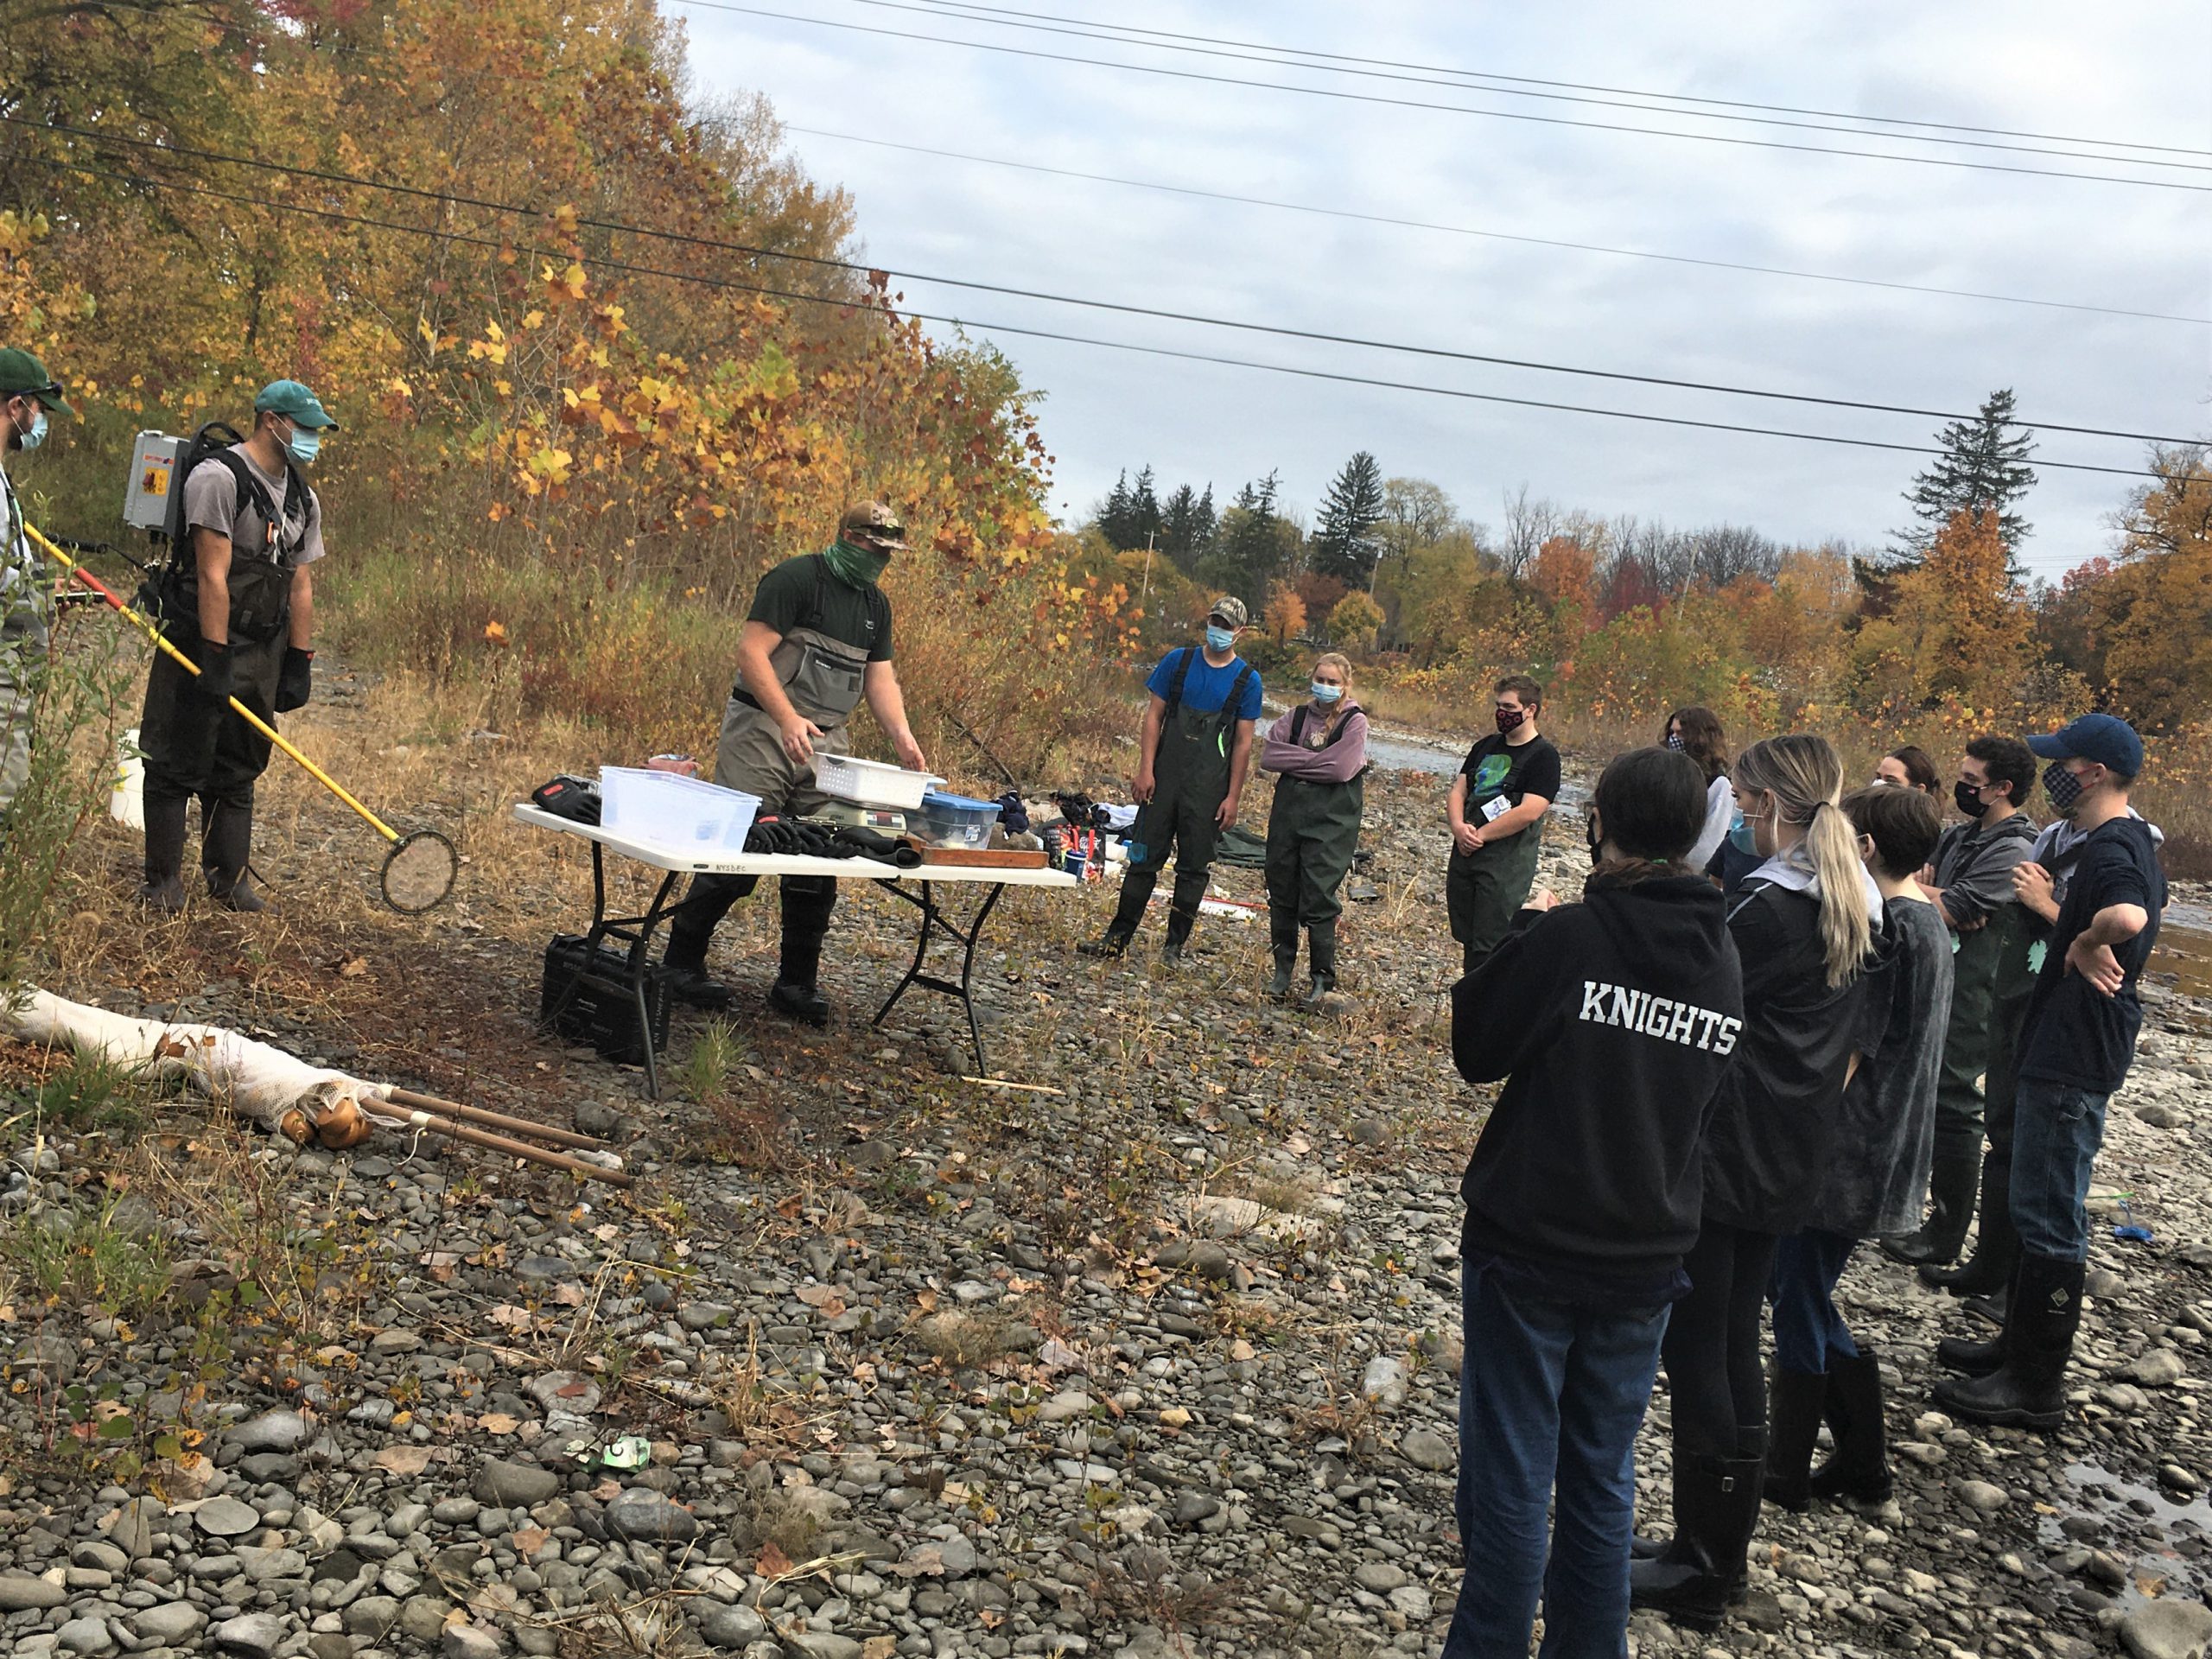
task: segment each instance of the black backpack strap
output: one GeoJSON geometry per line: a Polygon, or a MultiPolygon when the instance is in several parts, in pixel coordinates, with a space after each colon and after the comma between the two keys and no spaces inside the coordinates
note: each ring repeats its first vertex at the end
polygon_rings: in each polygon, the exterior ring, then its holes
{"type": "Polygon", "coordinates": [[[1186,646],[1181,649],[1181,659],[1172,680],[1169,692],[1166,699],[1165,716],[1172,718],[1180,706],[1192,661],[1197,653],[1197,646],[1186,646]]]}
{"type": "Polygon", "coordinates": [[[1224,710],[1232,721],[1237,719],[1236,709],[1241,702],[1243,692],[1253,677],[1254,671],[1250,664],[1245,663],[1233,684],[1223,706],[1224,710]]]}
{"type": "Polygon", "coordinates": [[[1294,746],[1302,743],[1302,737],[1311,705],[1302,703],[1292,711],[1292,721],[1289,740],[1294,746]]]}

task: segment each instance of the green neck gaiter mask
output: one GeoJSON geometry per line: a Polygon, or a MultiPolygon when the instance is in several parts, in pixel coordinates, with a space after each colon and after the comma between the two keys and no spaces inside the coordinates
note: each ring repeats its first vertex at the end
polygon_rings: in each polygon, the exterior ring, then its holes
{"type": "Polygon", "coordinates": [[[840,538],[823,551],[823,556],[831,572],[842,582],[856,589],[864,590],[876,583],[889,563],[889,553],[863,548],[840,538]]]}

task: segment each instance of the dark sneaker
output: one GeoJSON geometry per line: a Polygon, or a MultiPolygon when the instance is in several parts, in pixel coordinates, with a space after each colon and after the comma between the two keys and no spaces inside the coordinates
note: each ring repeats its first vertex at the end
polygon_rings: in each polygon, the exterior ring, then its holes
{"type": "Polygon", "coordinates": [[[815,985],[779,980],[772,987],[766,998],[772,1008],[803,1023],[817,1027],[826,1027],[830,1022],[831,1006],[815,985]]]}
{"type": "Polygon", "coordinates": [[[703,969],[671,968],[663,964],[662,976],[671,995],[676,1000],[690,1007],[708,1011],[719,1011],[728,1008],[733,1001],[733,993],[728,987],[709,977],[703,969]]]}

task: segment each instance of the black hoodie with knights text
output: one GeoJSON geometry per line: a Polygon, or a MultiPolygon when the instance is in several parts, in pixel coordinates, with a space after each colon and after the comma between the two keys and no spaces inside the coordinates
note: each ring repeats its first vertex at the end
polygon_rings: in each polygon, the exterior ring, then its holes
{"type": "Polygon", "coordinates": [[[1533,913],[1453,993],[1453,1054],[1460,1075],[1474,1084],[1506,1079],[1463,1176],[1463,1255],[1472,1260],[1494,1258],[1560,1283],[1649,1283],[1673,1277],[1700,1231],[1702,1141],[1743,1025],[1742,975],[1718,889],[1692,874],[1592,886],[1584,902],[1533,913]]]}

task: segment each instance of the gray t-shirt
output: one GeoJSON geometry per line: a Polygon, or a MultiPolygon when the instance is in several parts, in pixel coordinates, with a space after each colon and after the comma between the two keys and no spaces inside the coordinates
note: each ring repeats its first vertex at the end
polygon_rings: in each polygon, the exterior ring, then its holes
{"type": "MultiPolygon", "coordinates": [[[[256,551],[264,546],[268,527],[251,497],[241,502],[238,481],[227,467],[211,459],[196,467],[184,485],[187,528],[207,528],[231,539],[235,546],[256,551]]],[[[289,549],[293,563],[307,564],[324,556],[319,498],[303,482],[304,512],[286,523],[281,540],[289,549]]],[[[269,474],[256,463],[246,444],[232,445],[230,453],[239,457],[281,511],[287,486],[285,476],[269,474]]]]}

